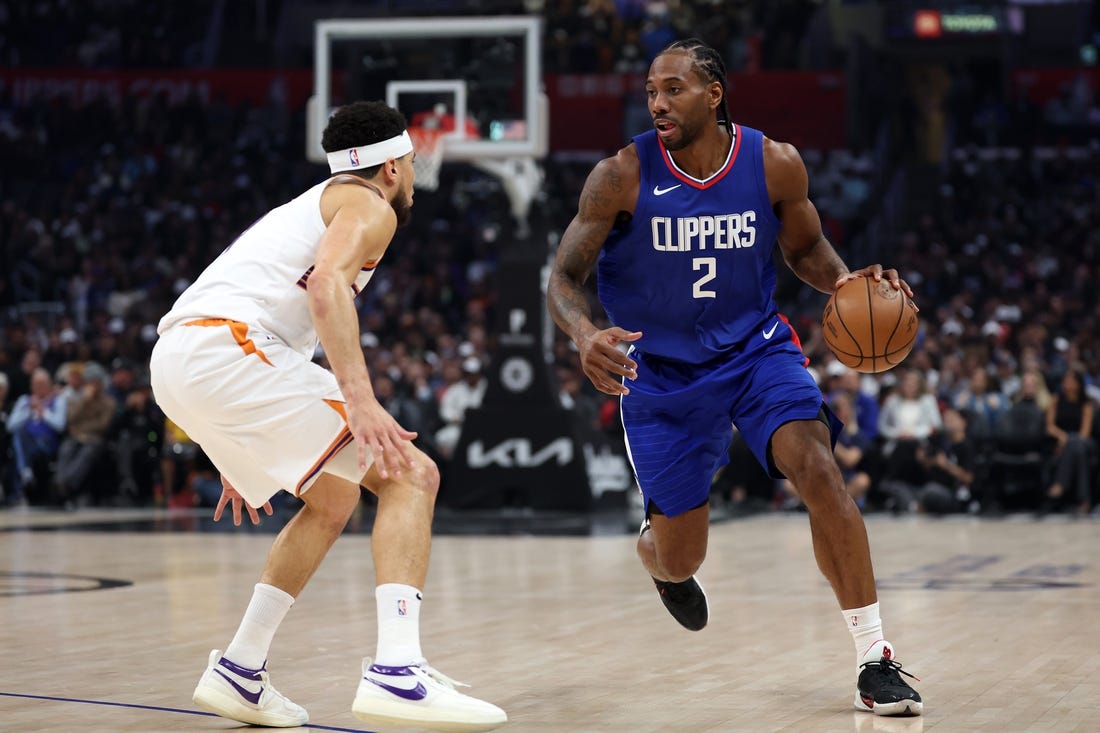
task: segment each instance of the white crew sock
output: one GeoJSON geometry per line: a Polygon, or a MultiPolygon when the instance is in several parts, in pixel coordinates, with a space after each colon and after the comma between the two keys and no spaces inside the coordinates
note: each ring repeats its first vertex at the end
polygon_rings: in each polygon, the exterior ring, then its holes
{"type": "Polygon", "coordinates": [[[385,666],[405,666],[418,663],[424,659],[421,649],[419,633],[419,617],[422,595],[419,590],[411,586],[393,583],[379,585],[376,589],[376,596],[378,623],[378,635],[376,656],[373,663],[385,666]]]}
{"type": "Polygon", "coordinates": [[[294,602],[294,597],[273,585],[257,583],[254,588],[254,593],[235,636],[225,651],[223,656],[239,666],[250,669],[260,669],[265,664],[273,637],[276,631],[294,602]]]}
{"type": "Polygon", "coordinates": [[[865,607],[842,611],[847,626],[853,638],[856,652],[856,662],[857,666],[869,661],[879,661],[888,645],[883,637],[879,606],[877,602],[865,607]]]}

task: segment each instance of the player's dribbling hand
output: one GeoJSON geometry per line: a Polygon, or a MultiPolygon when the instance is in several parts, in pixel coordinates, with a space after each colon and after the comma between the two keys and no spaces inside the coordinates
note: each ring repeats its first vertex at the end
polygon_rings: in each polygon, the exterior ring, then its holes
{"type": "Polygon", "coordinates": [[[642,337],[642,332],[630,332],[618,327],[613,327],[594,332],[577,345],[583,370],[592,383],[599,391],[612,396],[629,394],[629,388],[611,375],[617,375],[632,380],[637,378],[637,363],[617,348],[619,343],[636,341],[642,337]]]}
{"type": "Polygon", "coordinates": [[[865,277],[880,281],[886,279],[894,288],[903,292],[911,299],[914,295],[913,290],[899,275],[896,269],[891,268],[884,270],[881,264],[873,264],[842,276],[835,281],[834,289],[839,289],[843,284],[852,280],[865,277]]]}
{"type": "MultiPolygon", "coordinates": [[[[215,522],[220,521],[226,504],[232,502],[232,513],[234,526],[240,526],[242,522],[242,506],[247,509],[251,522],[255,525],[259,524],[260,520],[257,510],[245,502],[243,498],[223,475],[221,481],[223,489],[213,516],[215,522]]],[[[262,507],[269,517],[274,513],[270,502],[266,502],[262,507]]]]}
{"type": "Polygon", "coordinates": [[[373,457],[379,476],[384,479],[389,478],[391,473],[397,478],[402,472],[402,466],[411,468],[413,464],[408,441],[414,440],[418,436],[418,432],[406,430],[374,399],[364,401],[354,409],[349,406],[347,412],[348,426],[356,442],[359,468],[364,474],[367,469],[367,456],[369,452],[373,457]]]}

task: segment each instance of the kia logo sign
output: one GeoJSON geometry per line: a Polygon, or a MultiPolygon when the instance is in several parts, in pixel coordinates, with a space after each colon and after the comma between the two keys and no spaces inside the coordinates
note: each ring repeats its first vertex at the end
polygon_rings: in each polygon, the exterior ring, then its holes
{"type": "Polygon", "coordinates": [[[568,437],[562,437],[554,440],[538,451],[533,451],[531,442],[524,438],[516,438],[508,439],[488,449],[481,440],[472,441],[467,449],[467,465],[473,469],[480,469],[492,466],[507,468],[535,468],[553,460],[556,465],[563,466],[570,464],[574,457],[573,441],[568,437]]]}

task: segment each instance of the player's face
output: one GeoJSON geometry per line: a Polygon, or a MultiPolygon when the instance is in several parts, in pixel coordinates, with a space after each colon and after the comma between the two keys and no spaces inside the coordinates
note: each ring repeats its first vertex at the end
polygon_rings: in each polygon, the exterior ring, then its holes
{"type": "Polygon", "coordinates": [[[699,137],[703,129],[713,121],[713,109],[710,105],[709,85],[704,82],[694,68],[692,57],[685,53],[669,52],[658,56],[651,65],[645,87],[648,98],[648,107],[658,134],[666,148],[673,151],[683,149],[699,137]]]}

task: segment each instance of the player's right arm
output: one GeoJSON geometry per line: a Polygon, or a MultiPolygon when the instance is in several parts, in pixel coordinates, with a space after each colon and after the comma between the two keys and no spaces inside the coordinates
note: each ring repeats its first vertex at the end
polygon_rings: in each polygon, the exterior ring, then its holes
{"type": "Polygon", "coordinates": [[[632,214],[638,195],[640,171],[636,150],[631,144],[612,157],[602,160],[589,175],[581,194],[577,213],[562,237],[549,280],[547,297],[549,310],[556,323],[577,345],[583,370],[598,390],[611,395],[627,394],[629,390],[613,375],[636,377],[636,363],[615,347],[620,341],[636,341],[643,334],[616,327],[600,330],[594,324],[584,285],[597,261],[604,242],[620,216],[632,214]]]}

